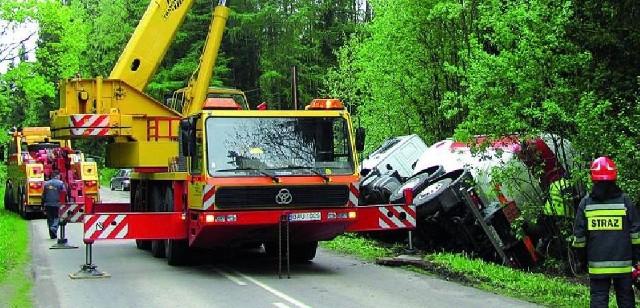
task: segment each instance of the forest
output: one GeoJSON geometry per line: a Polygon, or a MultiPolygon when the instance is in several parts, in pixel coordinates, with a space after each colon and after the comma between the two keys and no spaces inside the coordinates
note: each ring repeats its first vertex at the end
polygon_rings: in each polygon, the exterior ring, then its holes
{"type": "MultiPolygon", "coordinates": [[[[232,12],[224,37],[212,84],[244,89],[253,107],[266,101],[271,109],[292,109],[291,70],[296,66],[300,101],[303,105],[316,97],[339,97],[356,117],[356,124],[367,129],[367,153],[388,137],[416,133],[429,143],[453,136],[462,140],[478,134],[496,136],[511,134],[535,135],[544,132],[558,134],[571,141],[581,156],[572,179],[586,181],[589,162],[602,154],[612,157],[619,167],[619,184],[636,202],[640,200],[640,173],[635,172],[640,134],[639,76],[640,72],[640,2],[629,0],[330,0],[234,0],[229,2],[232,12]]],[[[48,112],[59,107],[57,85],[60,78],[108,76],[150,0],[5,0],[0,3],[0,34],[6,37],[26,22],[38,23],[37,42],[33,48],[6,40],[0,41],[0,61],[8,64],[8,69],[0,74],[0,131],[15,126],[48,126],[48,112]]],[[[196,68],[216,0],[196,1],[146,92],[161,101],[185,85],[196,68]]],[[[100,144],[86,142],[78,146],[96,157],[104,157],[100,144]]]]}

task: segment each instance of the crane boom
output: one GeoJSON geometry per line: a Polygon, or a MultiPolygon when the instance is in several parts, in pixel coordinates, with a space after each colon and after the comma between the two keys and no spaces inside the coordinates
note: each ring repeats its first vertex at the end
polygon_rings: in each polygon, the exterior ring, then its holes
{"type": "Polygon", "coordinates": [[[222,39],[222,35],[224,31],[230,10],[225,4],[225,1],[221,0],[218,6],[215,8],[208,35],[205,44],[204,50],[201,56],[196,78],[191,78],[187,87],[187,91],[185,108],[183,112],[184,115],[190,115],[200,112],[208,91],[211,78],[214,69],[222,39]]]}
{"type": "Polygon", "coordinates": [[[195,0],[155,0],[150,3],[132,36],[111,72],[108,78],[121,80],[140,91],[145,89],[165,55],[187,13],[195,0]]]}
{"type": "MultiPolygon", "coordinates": [[[[195,0],[152,0],[145,13],[108,79],[99,77],[86,79],[74,78],[60,81],[60,109],[50,112],[52,135],[60,139],[106,139],[110,141],[107,145],[107,165],[114,167],[155,168],[167,168],[168,159],[178,153],[178,123],[184,113],[170,108],[148,96],[143,91],[166,52],[186,14],[195,0]]],[[[197,112],[201,109],[208,92],[211,78],[229,11],[226,0],[219,0],[213,14],[214,19],[211,23],[196,77],[191,79],[184,93],[191,107],[181,109],[185,111],[197,112]]]]}

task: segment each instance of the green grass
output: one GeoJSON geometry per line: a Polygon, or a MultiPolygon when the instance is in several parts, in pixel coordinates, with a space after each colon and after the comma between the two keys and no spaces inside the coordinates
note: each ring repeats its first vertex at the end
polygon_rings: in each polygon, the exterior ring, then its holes
{"type": "Polygon", "coordinates": [[[441,253],[426,255],[425,259],[449,271],[463,275],[472,282],[473,286],[489,291],[539,304],[557,307],[589,307],[589,290],[587,286],[571,282],[555,277],[548,277],[542,274],[518,270],[476,259],[470,259],[461,254],[441,253]]]}
{"type": "MultiPolygon", "coordinates": [[[[428,269],[419,269],[415,271],[450,279],[457,280],[461,283],[487,291],[538,304],[555,307],[589,307],[589,288],[585,285],[556,277],[549,277],[543,274],[514,269],[476,259],[472,259],[460,254],[444,253],[434,253],[425,256],[424,260],[429,264],[428,269]]],[[[397,255],[400,251],[399,247],[385,248],[375,241],[352,234],[345,234],[331,241],[321,243],[322,247],[338,252],[353,255],[368,260],[397,255]]],[[[609,307],[615,307],[615,296],[611,295],[609,307]]]]}
{"type": "Polygon", "coordinates": [[[28,245],[29,240],[27,222],[23,220],[16,214],[5,211],[4,204],[0,210],[0,294],[2,294],[2,301],[7,304],[7,307],[31,307],[32,305],[30,294],[31,293],[32,281],[29,274],[30,257],[28,245]]]}
{"type": "Polygon", "coordinates": [[[334,240],[320,243],[322,247],[341,253],[353,255],[366,260],[372,261],[378,258],[390,256],[394,255],[394,249],[380,246],[376,241],[358,236],[353,233],[347,233],[334,239],[334,240]]]}

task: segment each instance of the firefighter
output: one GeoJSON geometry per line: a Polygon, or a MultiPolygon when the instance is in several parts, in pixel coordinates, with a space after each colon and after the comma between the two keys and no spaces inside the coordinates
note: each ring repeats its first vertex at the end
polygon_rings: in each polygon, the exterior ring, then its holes
{"type": "Polygon", "coordinates": [[[45,208],[47,219],[47,223],[49,231],[49,235],[51,239],[57,239],[57,232],[59,224],[59,208],[61,203],[60,196],[65,190],[64,183],[60,179],[60,174],[58,170],[53,170],[52,172],[51,179],[45,182],[42,197],[42,202],[45,208]]]}
{"type": "Polygon", "coordinates": [[[590,281],[590,291],[591,307],[608,307],[609,291],[612,280],[615,290],[618,307],[634,307],[634,296],[631,284],[631,276],[632,270],[638,263],[640,243],[640,219],[634,206],[627,195],[616,185],[617,169],[613,161],[608,157],[598,157],[591,165],[591,178],[593,185],[591,192],[584,197],[580,203],[577,210],[574,227],[574,247],[586,249],[586,256],[590,281]]]}

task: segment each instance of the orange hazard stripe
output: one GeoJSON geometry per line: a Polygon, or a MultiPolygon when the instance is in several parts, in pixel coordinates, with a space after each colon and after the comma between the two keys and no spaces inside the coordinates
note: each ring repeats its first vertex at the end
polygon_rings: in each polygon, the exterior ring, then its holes
{"type": "Polygon", "coordinates": [[[525,236],[523,240],[524,240],[525,247],[526,247],[529,252],[531,256],[534,261],[538,261],[539,257],[537,251],[536,253],[535,247],[534,247],[530,237],[529,236],[525,236]]]}

